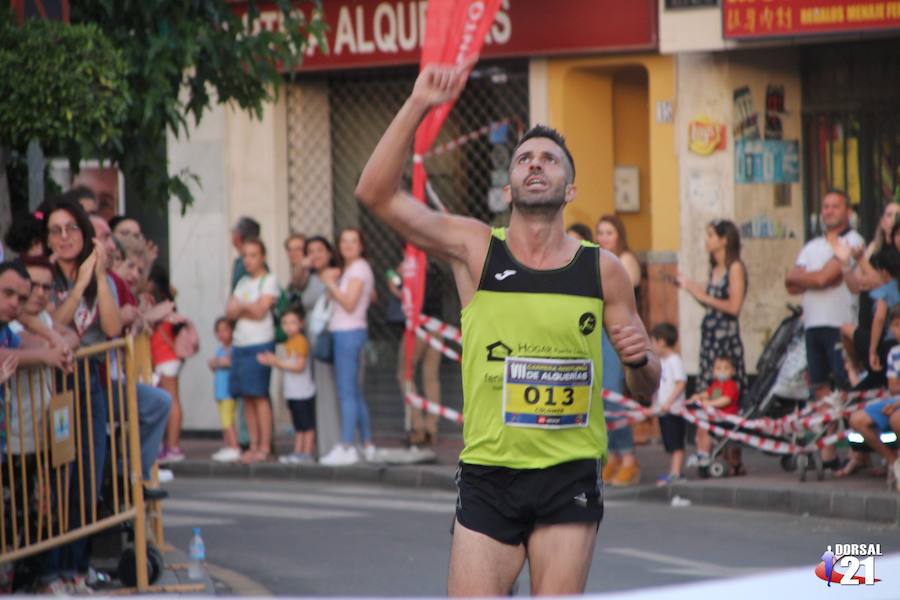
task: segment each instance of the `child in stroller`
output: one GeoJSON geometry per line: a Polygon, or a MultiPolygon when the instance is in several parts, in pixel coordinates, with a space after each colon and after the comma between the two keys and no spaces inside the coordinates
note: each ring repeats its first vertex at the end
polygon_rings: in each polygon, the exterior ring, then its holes
{"type": "MultiPolygon", "coordinates": [[[[702,406],[718,409],[727,414],[737,415],[739,411],[740,388],[735,380],[735,370],[732,358],[726,355],[722,355],[715,358],[713,365],[714,380],[707,389],[693,396],[689,402],[702,406]]],[[[698,428],[696,435],[697,456],[690,463],[696,464],[702,477],[708,476],[708,470],[712,448],[712,437],[706,429],[698,428]]],[[[731,444],[724,447],[724,456],[729,467],[730,475],[735,476],[746,474],[742,462],[740,445],[731,444]]]]}

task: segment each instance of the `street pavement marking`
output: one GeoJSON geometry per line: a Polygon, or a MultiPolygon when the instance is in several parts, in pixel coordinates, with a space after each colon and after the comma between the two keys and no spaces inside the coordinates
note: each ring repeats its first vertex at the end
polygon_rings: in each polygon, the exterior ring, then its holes
{"type": "Polygon", "coordinates": [[[237,522],[233,519],[215,518],[196,516],[192,516],[173,514],[166,511],[164,522],[165,528],[174,527],[197,527],[218,526],[233,525],[237,522]]]}
{"type": "MultiPolygon", "coordinates": [[[[772,569],[765,567],[730,567],[688,558],[683,558],[670,554],[666,554],[626,547],[603,548],[604,552],[626,556],[668,566],[663,568],[652,568],[656,572],[694,577],[712,578],[737,577],[769,570],[772,569]]],[[[772,567],[773,570],[782,567],[772,567]]]]}
{"type": "MultiPolygon", "coordinates": [[[[455,502],[457,492],[422,488],[385,487],[374,484],[342,484],[310,482],[302,481],[303,488],[316,492],[333,493],[349,496],[382,497],[407,499],[414,498],[421,500],[427,500],[455,502]]],[[[293,486],[300,482],[291,482],[286,485],[293,486]]],[[[229,489],[233,489],[232,485],[229,489]]]]}
{"type": "Polygon", "coordinates": [[[168,499],[165,503],[166,512],[194,512],[204,514],[213,514],[235,516],[246,516],[270,518],[278,518],[302,520],[312,520],[365,517],[365,513],[351,511],[269,506],[261,506],[257,504],[245,503],[240,504],[215,501],[168,499]]]}
{"type": "Polygon", "coordinates": [[[279,502],[295,504],[317,504],[342,508],[361,509],[378,509],[442,514],[451,515],[454,510],[454,502],[450,500],[441,503],[412,500],[391,499],[387,498],[346,497],[330,494],[321,494],[298,492],[238,491],[231,491],[208,494],[203,496],[235,500],[267,502],[279,502]]]}

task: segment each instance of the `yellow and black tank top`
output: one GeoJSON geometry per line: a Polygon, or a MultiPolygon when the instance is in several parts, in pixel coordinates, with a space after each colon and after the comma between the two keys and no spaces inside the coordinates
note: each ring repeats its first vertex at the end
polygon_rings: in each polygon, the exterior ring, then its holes
{"type": "Polygon", "coordinates": [[[463,349],[462,370],[464,400],[464,448],[459,459],[466,463],[524,469],[544,468],[573,460],[604,457],[608,446],[601,393],[603,301],[598,246],[584,242],[568,265],[554,270],[533,270],[519,263],[507,248],[505,228],[494,228],[481,278],[472,300],[461,312],[463,349]]]}

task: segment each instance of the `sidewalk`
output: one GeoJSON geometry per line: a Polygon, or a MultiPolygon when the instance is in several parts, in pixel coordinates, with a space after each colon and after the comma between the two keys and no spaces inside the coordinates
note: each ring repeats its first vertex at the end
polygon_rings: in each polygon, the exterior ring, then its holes
{"type": "MultiPolygon", "coordinates": [[[[817,481],[815,471],[809,471],[806,483],[800,482],[798,472],[783,472],[778,457],[744,448],[744,462],[749,475],[743,477],[700,480],[694,470],[687,470],[689,481],[664,488],[655,487],[656,478],[668,471],[668,458],[661,446],[652,444],[636,448],[642,469],[640,486],[624,489],[607,487],[607,497],[619,499],[631,498],[669,503],[675,496],[700,504],[824,517],[843,518],[900,525],[900,494],[887,489],[884,476],[876,478],[864,471],[845,479],[835,479],[827,472],[824,481],[817,481]]],[[[433,464],[399,465],[376,465],[363,464],[346,467],[328,467],[320,465],[283,465],[273,462],[251,465],[215,463],[208,458],[219,446],[219,440],[199,439],[184,439],[182,447],[189,459],[170,466],[176,477],[237,477],[370,482],[412,487],[422,487],[455,490],[454,476],[462,439],[443,437],[435,448],[436,460],[433,464]]],[[[402,444],[400,439],[375,439],[379,448],[400,448],[402,444]]],[[[274,443],[279,455],[288,451],[292,440],[280,437],[274,443]]]]}

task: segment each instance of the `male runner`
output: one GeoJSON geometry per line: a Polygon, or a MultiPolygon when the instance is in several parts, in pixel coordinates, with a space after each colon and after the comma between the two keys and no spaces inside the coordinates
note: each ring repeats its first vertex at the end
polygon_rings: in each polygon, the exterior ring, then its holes
{"type": "Polygon", "coordinates": [[[632,285],[624,268],[614,255],[565,235],[563,207],[575,199],[574,164],[562,138],[555,130],[538,126],[527,133],[513,152],[506,195],[512,207],[509,229],[492,229],[478,220],[434,212],[400,190],[401,175],[418,125],[431,108],[456,98],[465,86],[467,66],[427,66],[418,77],[412,93],[380,141],[362,173],[356,192],[359,201],[411,243],[451,264],[462,306],[464,418],[464,444],[458,477],[459,493],[450,562],[448,588],[450,596],[506,595],[528,558],[533,594],[583,593],[603,506],[599,477],[601,459],[606,455],[606,434],[603,414],[600,324],[604,325],[626,369],[628,386],[637,396],[650,396],[659,382],[660,365],[636,311],[632,285]]]}

